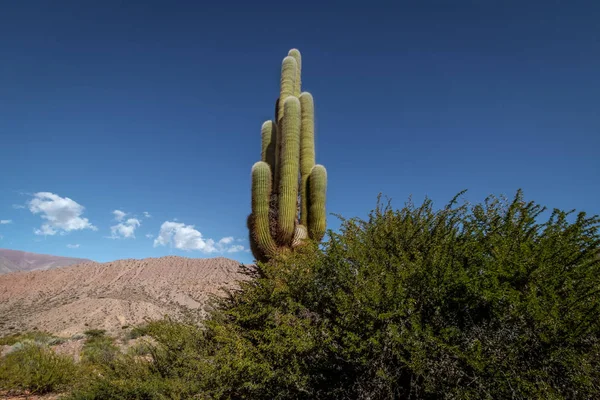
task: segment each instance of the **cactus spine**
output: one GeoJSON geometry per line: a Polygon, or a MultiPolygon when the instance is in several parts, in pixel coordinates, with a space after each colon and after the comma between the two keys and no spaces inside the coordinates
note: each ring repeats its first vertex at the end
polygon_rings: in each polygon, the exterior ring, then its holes
{"type": "Polygon", "coordinates": [[[255,163],[252,169],[252,211],[248,219],[251,250],[258,261],[267,261],[280,254],[284,254],[301,245],[309,238],[318,241],[323,238],[326,226],[326,217],[325,204],[327,177],[325,167],[315,164],[314,125],[314,104],[312,95],[307,92],[301,93],[301,53],[296,49],[291,49],[282,62],[279,97],[276,103],[274,120],[263,123],[261,131],[262,142],[261,161],[255,163]]]}

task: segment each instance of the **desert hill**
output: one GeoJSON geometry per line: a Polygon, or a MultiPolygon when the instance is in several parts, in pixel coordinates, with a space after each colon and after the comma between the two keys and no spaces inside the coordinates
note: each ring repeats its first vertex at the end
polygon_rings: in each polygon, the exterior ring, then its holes
{"type": "Polygon", "coordinates": [[[209,259],[195,259],[173,256],[161,258],[130,259],[104,263],[88,263],[48,270],[6,274],[0,276],[0,336],[13,332],[37,329],[44,330],[62,336],[68,336],[94,328],[115,332],[125,326],[142,323],[146,318],[157,319],[167,315],[180,319],[191,311],[193,315],[205,315],[204,307],[211,294],[222,293],[221,287],[234,288],[237,281],[245,278],[237,261],[221,257],[209,259]]]}
{"type": "Polygon", "coordinates": [[[88,263],[93,261],[87,259],[75,258],[32,253],[22,251],[5,249],[0,249],[0,274],[22,271],[26,271],[42,270],[73,265],[75,264],[88,263]]]}

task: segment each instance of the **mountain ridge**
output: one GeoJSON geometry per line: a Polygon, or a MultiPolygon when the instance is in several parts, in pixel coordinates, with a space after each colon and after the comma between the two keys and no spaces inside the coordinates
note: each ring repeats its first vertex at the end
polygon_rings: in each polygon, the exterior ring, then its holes
{"type": "Polygon", "coordinates": [[[83,258],[77,258],[44,254],[33,253],[24,251],[0,248],[0,274],[19,272],[25,272],[51,269],[83,263],[94,263],[95,261],[83,258]]]}
{"type": "Polygon", "coordinates": [[[167,256],[156,258],[118,260],[104,263],[89,262],[53,269],[14,273],[0,275],[0,314],[4,317],[0,322],[0,335],[36,329],[63,336],[69,336],[93,328],[116,332],[125,326],[139,324],[148,319],[160,319],[166,315],[179,320],[192,316],[200,320],[206,316],[212,295],[224,295],[223,289],[228,290],[237,287],[237,282],[248,278],[241,269],[242,263],[224,257],[206,258],[189,258],[177,256],[167,256]]]}

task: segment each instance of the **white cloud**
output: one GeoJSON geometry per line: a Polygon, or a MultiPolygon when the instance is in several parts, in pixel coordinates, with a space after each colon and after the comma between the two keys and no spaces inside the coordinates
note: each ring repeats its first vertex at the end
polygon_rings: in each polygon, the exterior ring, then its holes
{"type": "Polygon", "coordinates": [[[143,214],[145,218],[151,218],[152,216],[149,212],[145,211],[144,210],[143,214]]]}
{"type": "Polygon", "coordinates": [[[88,219],[81,216],[86,208],[69,198],[64,198],[49,192],[39,192],[34,194],[34,198],[28,202],[29,210],[34,214],[41,214],[41,218],[48,222],[41,226],[41,229],[34,229],[36,235],[53,235],[57,233],[63,234],[75,230],[81,230],[85,229],[98,230],[95,226],[90,223],[88,219]]]}
{"type": "Polygon", "coordinates": [[[136,228],[140,226],[141,224],[139,220],[135,218],[128,218],[125,222],[121,222],[117,225],[111,226],[111,235],[109,238],[115,239],[122,238],[135,238],[135,232],[136,228]]]}
{"type": "Polygon", "coordinates": [[[228,253],[232,253],[237,252],[244,251],[244,246],[240,245],[232,245],[227,251],[228,253]]]}
{"type": "Polygon", "coordinates": [[[59,232],[58,231],[54,229],[49,225],[47,224],[43,224],[41,227],[41,229],[34,229],[34,233],[37,235],[43,235],[45,236],[50,235],[54,235],[59,232]]]}
{"type": "Polygon", "coordinates": [[[14,204],[11,206],[15,209],[24,209],[27,207],[24,205],[14,204]]]}
{"type": "Polygon", "coordinates": [[[12,220],[0,220],[0,224],[11,224],[12,222],[12,220]]]}
{"type": "Polygon", "coordinates": [[[232,243],[234,240],[234,238],[230,236],[231,237],[225,237],[221,239],[220,239],[218,243],[222,245],[226,245],[232,243]]]}
{"type": "Polygon", "coordinates": [[[147,238],[153,238],[154,236],[155,235],[149,233],[144,236],[147,238]]]}
{"type": "Polygon", "coordinates": [[[244,240],[242,239],[236,239],[232,236],[228,236],[230,237],[225,237],[219,240],[218,244],[217,242],[217,247],[220,252],[225,252],[232,253],[239,252],[244,250],[244,246],[239,244],[232,244],[236,241],[238,242],[244,240]]]}
{"type": "Polygon", "coordinates": [[[193,225],[186,225],[182,223],[170,221],[165,221],[161,226],[158,236],[154,241],[154,247],[170,245],[182,250],[198,250],[207,253],[216,252],[215,244],[212,239],[204,239],[199,231],[195,229],[193,225]]]}
{"type": "Polygon", "coordinates": [[[80,244],[67,244],[66,247],[68,248],[75,249],[80,247],[80,244]]]}
{"type": "Polygon", "coordinates": [[[128,214],[124,212],[119,210],[115,210],[113,211],[112,212],[115,217],[115,220],[120,222],[121,220],[122,222],[123,218],[128,214]]]}
{"type": "Polygon", "coordinates": [[[158,236],[154,241],[154,247],[169,245],[178,249],[187,251],[196,250],[206,253],[236,252],[245,249],[240,245],[227,246],[235,240],[233,237],[225,237],[216,242],[212,239],[208,238],[204,238],[202,234],[191,225],[186,225],[183,223],[171,221],[165,221],[161,226],[158,236]]]}

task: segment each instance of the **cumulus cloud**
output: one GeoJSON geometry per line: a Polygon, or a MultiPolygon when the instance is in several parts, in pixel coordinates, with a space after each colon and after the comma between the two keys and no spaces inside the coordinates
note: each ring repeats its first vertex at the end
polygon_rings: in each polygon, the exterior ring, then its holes
{"type": "Polygon", "coordinates": [[[15,209],[25,209],[26,207],[25,205],[15,204],[14,204],[11,206],[15,209]]]}
{"type": "Polygon", "coordinates": [[[80,247],[80,244],[67,244],[66,247],[68,248],[75,249],[80,247]]]}
{"type": "Polygon", "coordinates": [[[220,239],[218,243],[222,245],[226,245],[232,243],[234,240],[234,238],[230,236],[231,237],[225,237],[221,239],[220,239]]]}
{"type": "Polygon", "coordinates": [[[153,238],[154,236],[155,235],[149,233],[144,236],[147,238],[153,238]]]}
{"type": "Polygon", "coordinates": [[[128,214],[120,210],[115,210],[111,212],[115,216],[115,220],[120,222],[121,220],[122,222],[123,218],[128,214]]]}
{"type": "Polygon", "coordinates": [[[244,246],[240,245],[234,245],[229,248],[228,248],[227,252],[229,253],[233,253],[237,252],[244,251],[244,246]]]}
{"type": "Polygon", "coordinates": [[[65,197],[61,197],[56,194],[48,192],[39,192],[34,194],[34,198],[28,202],[29,210],[34,214],[41,214],[41,218],[47,221],[39,229],[35,229],[34,233],[38,235],[54,235],[57,233],[64,234],[74,230],[81,230],[85,229],[98,230],[95,226],[90,223],[88,219],[81,216],[86,208],[69,198],[65,197]]]}
{"type": "Polygon", "coordinates": [[[0,224],[11,224],[12,222],[12,220],[0,220],[0,224]]]}
{"type": "Polygon", "coordinates": [[[149,212],[145,211],[144,210],[143,214],[145,218],[151,218],[152,216],[149,212]]]}
{"type": "Polygon", "coordinates": [[[165,221],[161,226],[158,236],[154,241],[154,247],[170,245],[182,250],[199,250],[203,252],[210,253],[216,251],[215,242],[211,239],[204,239],[201,233],[195,229],[193,225],[186,225],[182,223],[171,221],[165,221]]]}
{"type": "Polygon", "coordinates": [[[116,239],[121,238],[135,238],[135,232],[136,228],[140,226],[141,224],[139,220],[135,218],[130,218],[125,221],[111,227],[111,234],[110,238],[116,239]]]}
{"type": "Polygon", "coordinates": [[[237,245],[229,246],[235,239],[232,237],[225,237],[216,242],[212,239],[208,238],[204,238],[200,231],[195,229],[194,225],[185,225],[184,223],[172,221],[165,221],[161,226],[159,233],[154,242],[154,247],[169,245],[178,249],[187,251],[196,250],[207,254],[225,252],[234,252],[243,250],[243,246],[237,245]]]}

